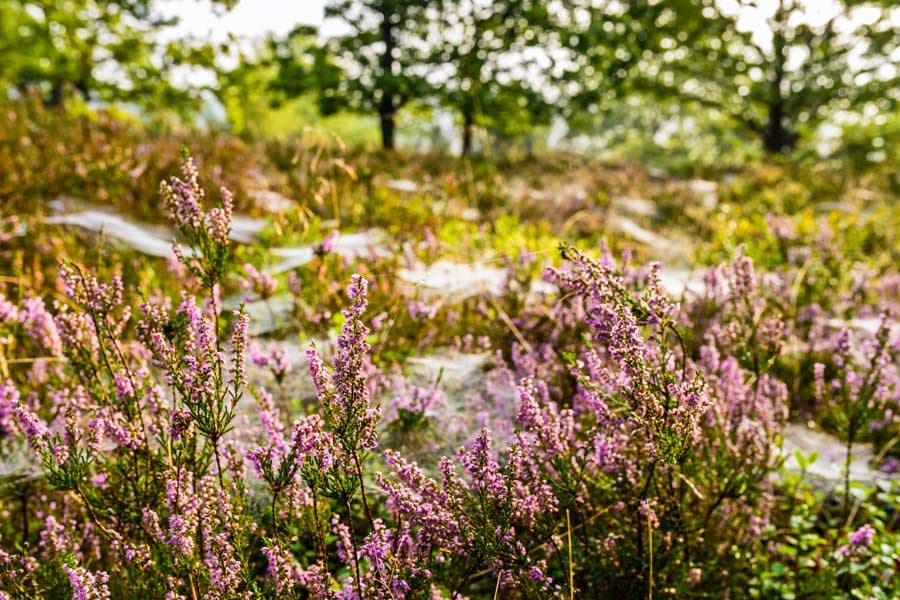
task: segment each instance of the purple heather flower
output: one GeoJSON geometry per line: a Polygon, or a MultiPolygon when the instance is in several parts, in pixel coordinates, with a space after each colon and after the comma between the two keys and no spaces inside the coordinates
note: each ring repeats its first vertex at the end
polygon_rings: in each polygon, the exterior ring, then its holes
{"type": "Polygon", "coordinates": [[[347,292],[352,301],[351,307],[343,311],[346,320],[337,339],[337,348],[332,357],[332,370],[325,367],[315,346],[307,350],[308,366],[320,401],[335,431],[351,432],[363,450],[371,450],[377,446],[376,426],[379,416],[379,410],[371,405],[371,393],[364,374],[367,364],[369,345],[366,341],[369,331],[361,319],[367,305],[367,280],[360,275],[353,275],[347,292]]]}
{"type": "Polygon", "coordinates": [[[825,400],[825,365],[818,362],[813,365],[814,384],[815,396],[817,401],[821,403],[825,400]]]}
{"type": "Polygon", "coordinates": [[[852,546],[863,547],[867,547],[872,544],[876,531],[871,524],[866,524],[849,534],[849,541],[852,546]]]}
{"type": "Polygon", "coordinates": [[[183,179],[174,177],[160,183],[160,192],[171,219],[194,252],[193,256],[185,256],[176,246],[172,248],[178,260],[195,275],[202,276],[205,285],[214,285],[224,274],[223,269],[229,250],[229,237],[233,207],[233,195],[225,188],[220,189],[221,199],[220,206],[204,213],[203,206],[205,194],[199,183],[199,173],[192,157],[185,157],[181,165],[183,179]]]}
{"type": "Polygon", "coordinates": [[[14,436],[16,432],[16,426],[14,418],[17,416],[16,411],[20,396],[19,391],[12,381],[7,381],[4,383],[0,383],[0,430],[4,430],[7,436],[14,436]]]}
{"type": "Polygon", "coordinates": [[[302,294],[302,281],[298,275],[295,271],[291,271],[287,277],[287,287],[290,293],[295,297],[300,297],[302,294]]]}
{"type": "Polygon", "coordinates": [[[248,344],[248,339],[249,317],[243,310],[238,311],[234,311],[235,321],[231,342],[234,355],[232,362],[232,383],[240,387],[247,385],[245,363],[245,356],[248,344]]]}
{"type": "Polygon", "coordinates": [[[320,257],[332,252],[334,248],[334,244],[339,236],[339,230],[332,230],[329,234],[324,237],[321,241],[314,245],[313,249],[315,254],[320,257]]]}
{"type": "Polygon", "coordinates": [[[46,309],[44,302],[41,298],[31,297],[22,301],[21,308],[17,315],[19,321],[24,326],[32,340],[39,346],[45,349],[51,356],[61,356],[63,349],[62,341],[53,317],[46,309]]]}
{"type": "Polygon", "coordinates": [[[16,400],[14,404],[14,411],[17,417],[19,426],[24,433],[30,445],[35,451],[42,452],[47,451],[49,443],[48,439],[49,435],[49,431],[47,425],[28,407],[16,400]]]}
{"type": "Polygon", "coordinates": [[[409,301],[407,304],[410,315],[416,321],[433,319],[437,314],[439,307],[437,304],[429,304],[419,301],[409,301]]]}
{"type": "Polygon", "coordinates": [[[88,571],[82,567],[71,567],[68,565],[63,565],[63,570],[67,574],[73,593],[72,600],[109,600],[110,594],[108,587],[109,575],[103,571],[92,572],[88,571]]]}
{"type": "Polygon", "coordinates": [[[266,572],[273,582],[277,593],[282,594],[291,588],[300,581],[302,572],[300,566],[289,550],[274,544],[262,548],[261,551],[267,562],[267,567],[266,572]]]}
{"type": "Polygon", "coordinates": [[[247,277],[241,278],[239,282],[242,288],[256,294],[263,299],[271,297],[277,289],[277,281],[268,273],[258,271],[253,265],[246,263],[243,267],[247,277]]]}
{"type": "Polygon", "coordinates": [[[734,261],[732,265],[732,271],[733,275],[731,283],[733,296],[739,299],[748,298],[755,292],[757,284],[756,276],[752,260],[741,253],[734,261]]]}
{"type": "Polygon", "coordinates": [[[123,282],[119,275],[114,276],[109,284],[99,282],[95,276],[82,274],[76,267],[68,263],[62,263],[59,268],[60,276],[64,282],[66,296],[96,316],[105,316],[115,307],[122,303],[123,295],[123,282]]]}
{"type": "Polygon", "coordinates": [[[888,457],[881,463],[880,470],[884,473],[893,474],[900,471],[900,460],[895,457],[888,457]]]}
{"type": "Polygon", "coordinates": [[[646,500],[641,500],[639,504],[639,512],[644,519],[649,521],[654,528],[659,528],[659,521],[656,513],[652,506],[650,501],[646,500]]]}

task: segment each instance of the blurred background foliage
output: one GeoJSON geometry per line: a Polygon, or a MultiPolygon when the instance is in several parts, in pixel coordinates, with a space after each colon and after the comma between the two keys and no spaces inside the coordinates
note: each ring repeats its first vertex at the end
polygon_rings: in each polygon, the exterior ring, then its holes
{"type": "MultiPolygon", "coordinates": [[[[253,40],[235,36],[216,43],[174,28],[176,21],[151,0],[3,0],[0,13],[0,100],[19,103],[36,94],[47,109],[64,105],[71,111],[116,107],[155,131],[196,130],[233,132],[248,141],[286,139],[314,126],[335,134],[352,146],[451,150],[457,153],[491,155],[564,149],[641,163],[675,173],[731,170],[761,160],[819,161],[825,157],[854,176],[882,168],[897,156],[900,122],[898,78],[900,8],[895,0],[631,0],[324,0],[324,18],[337,26],[322,30],[302,23],[283,36],[268,34],[253,40]],[[764,16],[748,24],[745,17],[753,11],[764,16]]],[[[235,1],[214,2],[218,11],[229,11],[235,1]]]]}

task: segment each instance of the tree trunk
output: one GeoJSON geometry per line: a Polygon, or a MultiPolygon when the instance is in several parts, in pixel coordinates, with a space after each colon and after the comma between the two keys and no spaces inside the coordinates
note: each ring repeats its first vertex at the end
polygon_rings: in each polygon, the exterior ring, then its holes
{"type": "Polygon", "coordinates": [[[793,149],[797,139],[797,134],[790,129],[785,124],[785,117],[783,103],[779,101],[770,104],[768,112],[768,121],[763,136],[764,147],[767,152],[780,154],[789,152],[793,149]]]}
{"type": "Polygon", "coordinates": [[[768,121],[762,134],[764,147],[768,153],[786,153],[792,150],[797,140],[797,135],[786,123],[788,116],[785,111],[786,100],[784,87],[787,56],[786,48],[787,44],[783,31],[790,16],[790,11],[785,8],[784,0],[780,0],[778,8],[774,17],[776,24],[773,30],[773,73],[771,78],[770,93],[768,104],[768,121]]]}
{"type": "Polygon", "coordinates": [[[379,107],[379,114],[382,145],[383,149],[391,151],[395,149],[395,127],[394,110],[392,104],[392,100],[388,98],[388,102],[382,101],[379,107]]]}
{"type": "Polygon", "coordinates": [[[57,80],[52,83],[50,93],[45,102],[45,106],[50,107],[57,107],[61,106],[63,101],[65,88],[65,84],[62,80],[57,80]]]}
{"type": "Polygon", "coordinates": [[[463,108],[463,115],[462,146],[462,156],[468,156],[471,154],[472,146],[472,138],[474,123],[473,111],[469,108],[463,108]]]}
{"type": "Polygon", "coordinates": [[[384,150],[392,151],[395,146],[395,114],[396,110],[393,77],[393,54],[396,44],[393,27],[391,19],[393,15],[390,11],[388,6],[385,2],[381,8],[381,22],[380,27],[381,39],[384,44],[384,50],[379,58],[380,80],[377,84],[380,89],[381,97],[379,101],[378,108],[381,130],[382,146],[384,150]]]}

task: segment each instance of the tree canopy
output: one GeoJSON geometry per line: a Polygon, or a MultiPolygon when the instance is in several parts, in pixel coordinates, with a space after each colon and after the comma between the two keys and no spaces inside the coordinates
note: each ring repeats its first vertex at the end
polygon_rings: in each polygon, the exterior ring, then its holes
{"type": "Polygon", "coordinates": [[[688,2],[671,2],[660,12],[653,24],[666,33],[659,42],[660,48],[641,75],[643,88],[658,95],[669,95],[715,109],[731,117],[738,125],[758,136],[767,151],[777,153],[793,150],[802,131],[810,131],[838,111],[864,110],[870,104],[889,111],[898,102],[896,58],[900,31],[892,21],[892,0],[880,2],[834,1],[831,14],[821,17],[827,8],[811,11],[812,4],[795,0],[778,0],[770,4],[773,11],[753,29],[741,26],[741,9],[759,9],[757,2],[742,0],[725,10],[723,2],[704,0],[688,2]]]}
{"type": "Polygon", "coordinates": [[[227,69],[219,60],[227,48],[188,40],[162,41],[161,33],[174,23],[155,13],[153,0],[47,0],[39,2],[0,2],[0,83],[10,90],[38,89],[48,104],[58,104],[68,89],[91,102],[124,102],[189,114],[200,106],[202,89],[215,90],[237,129],[245,129],[248,107],[277,107],[300,97],[322,115],[350,112],[370,115],[378,120],[384,149],[396,146],[397,115],[407,108],[418,114],[442,107],[456,114],[463,155],[473,151],[473,132],[480,127],[499,137],[520,135],[562,117],[575,130],[592,131],[630,106],[652,111],[654,102],[712,115],[774,154],[791,152],[821,125],[849,115],[895,114],[900,97],[897,64],[900,59],[900,5],[894,0],[834,0],[820,5],[811,0],[402,0],[327,0],[324,13],[338,32],[328,37],[311,25],[299,25],[283,37],[272,36],[235,56],[227,69]],[[217,83],[173,82],[173,73],[182,65],[200,66],[217,72],[217,83]]]}
{"type": "MultiPolygon", "coordinates": [[[[193,47],[179,40],[164,42],[159,34],[176,23],[175,19],[162,17],[154,8],[153,0],[42,0],[38,2],[7,1],[0,3],[0,82],[20,92],[36,88],[50,104],[59,104],[68,90],[88,101],[132,103],[147,108],[164,106],[179,113],[198,105],[197,87],[176,84],[171,77],[174,67],[185,64],[211,65],[215,54],[212,48],[193,47]]],[[[231,0],[217,0],[216,4],[231,5],[231,0]]]]}

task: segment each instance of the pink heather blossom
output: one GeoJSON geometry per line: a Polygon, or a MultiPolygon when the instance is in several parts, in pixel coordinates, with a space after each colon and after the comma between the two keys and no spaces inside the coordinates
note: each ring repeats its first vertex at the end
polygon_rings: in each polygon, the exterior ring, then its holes
{"type": "Polygon", "coordinates": [[[291,271],[287,277],[287,288],[292,295],[296,298],[301,296],[303,291],[302,286],[302,281],[298,275],[295,271],[291,271]]]}
{"type": "Polygon", "coordinates": [[[347,290],[352,302],[351,307],[343,312],[346,320],[337,339],[337,348],[332,358],[332,370],[325,367],[315,347],[307,350],[309,368],[319,399],[335,431],[353,431],[353,435],[365,450],[371,450],[377,445],[375,427],[379,416],[376,408],[371,405],[371,393],[364,376],[369,345],[365,341],[369,331],[361,319],[367,305],[367,280],[359,275],[354,275],[347,290]]]}
{"type": "Polygon", "coordinates": [[[289,550],[277,545],[271,545],[262,547],[261,551],[267,562],[267,573],[274,583],[277,594],[283,594],[290,590],[302,580],[302,570],[300,566],[289,550]]]}
{"type": "Polygon", "coordinates": [[[256,365],[262,367],[268,367],[276,382],[280,384],[293,366],[283,347],[275,347],[268,353],[261,351],[256,343],[251,344],[250,353],[251,361],[256,365]]]}
{"type": "Polygon", "coordinates": [[[108,573],[102,571],[92,572],[88,571],[82,567],[71,567],[68,565],[63,565],[63,569],[68,577],[73,592],[72,596],[73,600],[109,600],[110,594],[107,584],[109,579],[108,573]]]}
{"type": "Polygon", "coordinates": [[[258,271],[253,265],[246,263],[243,267],[247,277],[240,279],[240,284],[243,289],[254,293],[262,299],[266,299],[272,296],[277,289],[277,281],[268,273],[258,271]]]}
{"type": "Polygon", "coordinates": [[[849,534],[849,541],[851,545],[859,547],[867,547],[871,545],[874,539],[876,532],[874,528],[871,524],[866,524],[849,534]]]}
{"type": "Polygon", "coordinates": [[[52,356],[61,356],[63,349],[62,341],[53,316],[48,312],[42,299],[31,297],[22,301],[21,310],[17,312],[18,321],[23,325],[34,343],[43,348],[52,356]]]}
{"type": "Polygon", "coordinates": [[[408,301],[407,306],[412,320],[421,321],[433,319],[437,314],[439,307],[437,304],[429,304],[419,301],[408,301]]]}
{"type": "Polygon", "coordinates": [[[321,257],[333,251],[334,245],[339,236],[339,230],[331,230],[321,241],[314,245],[314,254],[321,257]]]}
{"type": "Polygon", "coordinates": [[[201,280],[206,289],[213,290],[226,274],[226,262],[230,253],[229,239],[233,207],[233,197],[230,191],[224,188],[220,188],[221,204],[207,212],[203,209],[205,194],[199,182],[199,172],[192,158],[186,155],[181,164],[182,178],[175,177],[160,183],[160,194],[171,219],[191,250],[190,256],[182,252],[178,246],[173,246],[173,253],[178,261],[190,272],[201,280]]]}
{"type": "Polygon", "coordinates": [[[233,353],[231,372],[231,383],[239,387],[247,386],[245,363],[245,357],[248,345],[248,339],[249,317],[243,310],[234,311],[235,322],[231,342],[233,353]]]}
{"type": "Polygon", "coordinates": [[[0,428],[6,435],[11,437],[15,435],[18,428],[17,423],[18,416],[17,411],[20,395],[17,387],[9,379],[6,382],[0,383],[0,428]]]}

